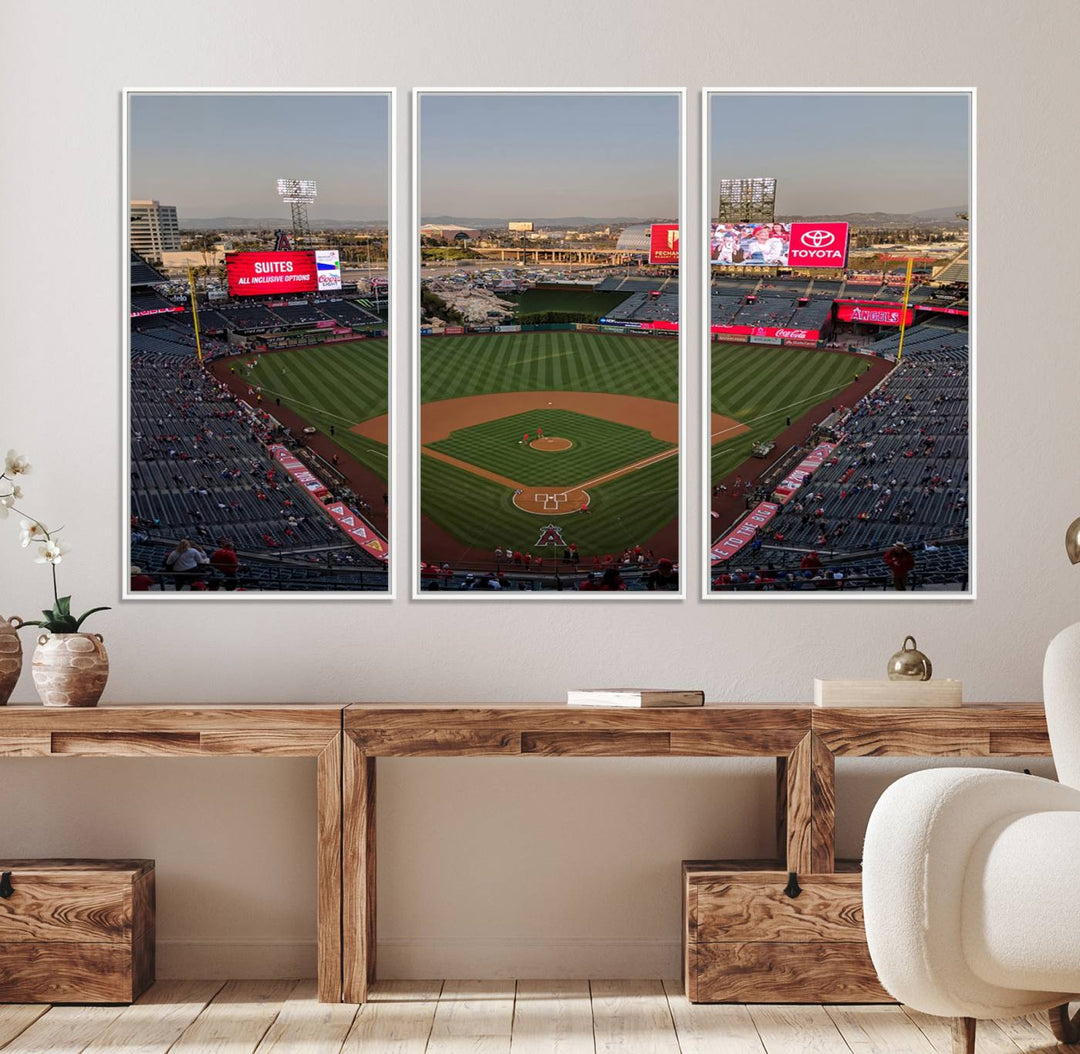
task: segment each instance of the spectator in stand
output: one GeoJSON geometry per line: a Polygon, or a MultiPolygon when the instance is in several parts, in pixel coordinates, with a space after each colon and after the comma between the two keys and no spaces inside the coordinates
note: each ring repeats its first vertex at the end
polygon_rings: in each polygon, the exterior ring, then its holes
{"type": "Polygon", "coordinates": [[[595,588],[599,591],[625,591],[627,588],[626,582],[622,579],[617,567],[613,566],[609,566],[603,573],[599,583],[595,588]]]}
{"type": "MultiPolygon", "coordinates": [[[[210,565],[224,578],[224,587],[226,591],[232,591],[236,589],[237,583],[236,579],[238,567],[238,557],[230,540],[223,540],[219,548],[212,553],[209,559],[210,565]]],[[[212,584],[211,588],[216,589],[216,579],[212,584]]]]}
{"type": "Polygon", "coordinates": [[[815,570],[821,567],[821,562],[816,551],[811,551],[802,558],[799,565],[801,570],[815,570]]]}
{"type": "Polygon", "coordinates": [[[149,591],[154,584],[154,580],[152,576],[143,572],[141,568],[133,565],[131,568],[131,574],[130,591],[135,592],[149,591]]]}
{"type": "Polygon", "coordinates": [[[679,587],[679,577],[671,559],[661,558],[654,569],[646,577],[646,584],[649,591],[677,591],[679,587]]]}
{"type": "Polygon", "coordinates": [[[908,577],[914,566],[914,557],[903,541],[897,541],[891,548],[884,553],[883,560],[892,572],[895,590],[906,591],[908,587],[908,577]]]}
{"type": "Polygon", "coordinates": [[[174,550],[165,559],[166,567],[172,574],[175,589],[178,591],[200,579],[203,573],[202,569],[210,562],[204,551],[192,543],[190,539],[184,538],[179,542],[174,550]]]}

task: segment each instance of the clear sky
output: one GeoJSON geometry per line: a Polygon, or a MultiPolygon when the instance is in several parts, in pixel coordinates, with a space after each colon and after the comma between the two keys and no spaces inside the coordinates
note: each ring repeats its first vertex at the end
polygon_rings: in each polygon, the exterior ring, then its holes
{"type": "Polygon", "coordinates": [[[777,177],[777,213],[784,215],[837,214],[874,211],[902,213],[969,205],[969,97],[961,94],[761,94],[716,94],[710,96],[710,216],[715,217],[718,179],[763,176],[777,177]]]}
{"type": "Polygon", "coordinates": [[[389,210],[389,97],[385,95],[307,94],[192,94],[136,95],[131,98],[129,134],[129,192],[132,199],[158,199],[162,204],[177,205],[181,227],[186,219],[228,216],[289,218],[289,206],[280,202],[276,190],[277,177],[317,179],[319,197],[309,210],[310,220],[386,220],[389,210]]]}
{"type": "Polygon", "coordinates": [[[423,217],[450,215],[459,217],[521,219],[570,216],[601,217],[627,216],[645,219],[677,219],[679,195],[679,103],[675,94],[437,94],[420,95],[420,212],[423,217]]]}

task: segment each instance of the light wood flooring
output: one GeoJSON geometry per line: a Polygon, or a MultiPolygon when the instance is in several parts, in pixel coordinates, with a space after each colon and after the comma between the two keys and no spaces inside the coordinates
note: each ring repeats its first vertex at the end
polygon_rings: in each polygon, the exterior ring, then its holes
{"type": "MultiPolygon", "coordinates": [[[[130,1007],[34,1006],[0,1005],[0,1051],[7,1054],[401,1054],[865,1054],[951,1054],[948,1023],[898,1006],[730,1005],[693,1006],[687,1002],[677,981],[456,981],[380,982],[367,1005],[318,1004],[314,981],[161,981],[130,1007]]],[[[978,1054],[1065,1051],[1056,1045],[1044,1015],[979,1025],[978,1054]]]]}

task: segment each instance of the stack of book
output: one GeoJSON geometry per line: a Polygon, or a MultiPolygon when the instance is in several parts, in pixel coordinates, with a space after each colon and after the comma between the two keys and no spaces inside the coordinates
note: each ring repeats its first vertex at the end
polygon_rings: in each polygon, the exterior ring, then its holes
{"type": "Polygon", "coordinates": [[[704,691],[645,689],[596,689],[594,690],[568,690],[567,705],[574,706],[637,708],[687,707],[704,705],[704,691]]]}

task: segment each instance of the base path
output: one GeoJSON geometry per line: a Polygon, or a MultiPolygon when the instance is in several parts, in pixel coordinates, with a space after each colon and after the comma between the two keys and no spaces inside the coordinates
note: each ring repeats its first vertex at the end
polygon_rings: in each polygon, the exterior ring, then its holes
{"type": "MultiPolygon", "coordinates": [[[[536,409],[561,409],[646,430],[662,442],[679,443],[679,409],[676,403],[642,397],[589,392],[555,391],[551,392],[519,392],[478,395],[425,403],[420,408],[420,444],[425,445],[448,437],[454,431],[536,409]]],[[[367,420],[353,427],[353,432],[373,439],[386,435],[386,420],[384,416],[367,420]]]]}
{"type": "MultiPolygon", "coordinates": [[[[448,437],[454,431],[532,410],[561,409],[646,430],[661,441],[679,444],[679,404],[644,397],[588,392],[550,391],[483,394],[426,403],[420,407],[420,441],[423,456],[433,457],[509,488],[514,493],[512,501],[517,508],[538,516],[589,515],[580,511],[591,499],[586,487],[595,486],[678,454],[678,446],[580,484],[544,487],[519,483],[431,448],[428,444],[448,437]]],[[[458,566],[490,562],[492,554],[454,539],[446,530],[422,512],[420,516],[422,550],[427,560],[446,560],[458,566]]],[[[645,544],[660,554],[678,555],[678,522],[676,517],[647,540],[645,544]]],[[[385,416],[359,423],[352,431],[373,439],[386,433],[385,416]]],[[[553,435],[529,442],[534,448],[554,452],[572,447],[574,441],[553,435]]],[[[739,422],[713,414],[712,427],[746,430],[739,422]]]]}

